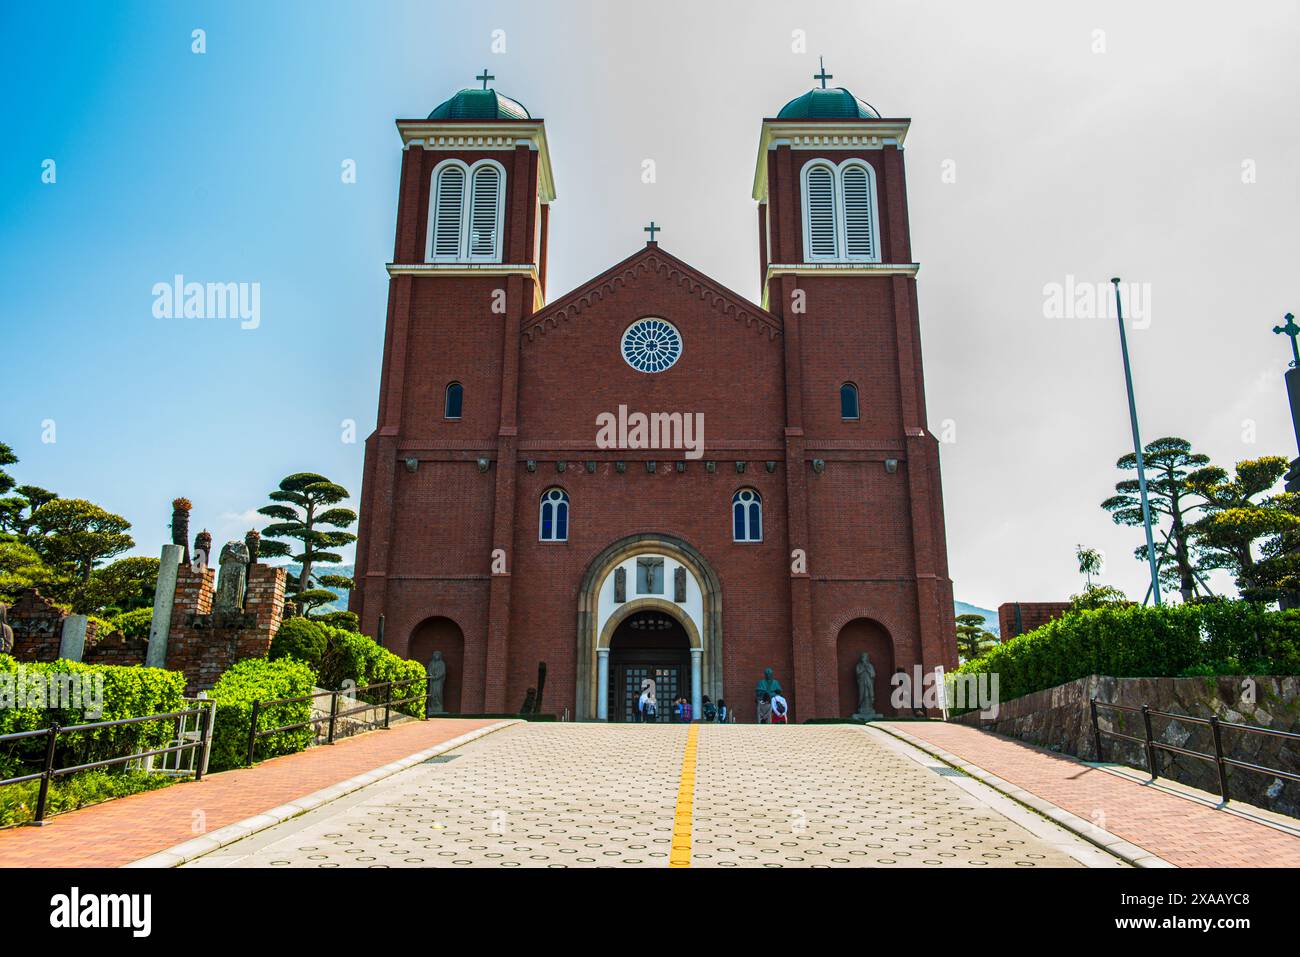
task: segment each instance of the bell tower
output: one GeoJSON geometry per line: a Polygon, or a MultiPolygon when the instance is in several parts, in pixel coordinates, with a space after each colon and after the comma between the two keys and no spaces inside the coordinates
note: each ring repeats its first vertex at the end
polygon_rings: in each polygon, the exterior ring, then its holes
{"type": "Polygon", "coordinates": [[[824,65],[814,77],[819,84],[762,122],[753,192],[758,208],[761,303],[783,320],[785,351],[787,486],[791,550],[806,550],[806,572],[791,571],[796,680],[802,700],[814,686],[819,712],[836,699],[836,636],[854,612],[886,629],[892,642],[892,662],[876,662],[877,670],[956,664],[951,581],[948,576],[936,438],[928,431],[923,385],[916,275],[910,244],[903,147],[911,120],[887,117],[843,87],[830,87],[824,65]]]}
{"type": "Polygon", "coordinates": [[[486,688],[501,687],[509,604],[509,574],[492,572],[494,554],[499,568],[511,568],[517,429],[520,324],[545,303],[549,206],[555,195],[544,123],[518,102],[489,87],[494,78],[485,69],[476,88],[462,89],[423,119],[397,120],[403,151],[388,302],[377,427],[366,443],[355,583],[350,602],[366,634],[381,634],[409,636],[420,624],[421,609],[441,608],[464,628],[464,675],[473,676],[461,690],[465,710],[500,710],[504,701],[485,701],[486,688]],[[430,516],[437,489],[456,489],[463,506],[430,516]]]}

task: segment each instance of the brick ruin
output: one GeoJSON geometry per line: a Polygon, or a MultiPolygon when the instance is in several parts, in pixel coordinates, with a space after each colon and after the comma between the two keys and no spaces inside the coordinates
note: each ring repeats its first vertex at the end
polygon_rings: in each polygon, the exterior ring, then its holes
{"type": "MultiPolygon", "coordinates": [[[[170,623],[160,655],[165,654],[165,668],[185,674],[187,695],[211,688],[226,669],[243,658],[265,657],[285,613],[286,569],[257,563],[255,532],[244,543],[232,542],[223,548],[220,585],[217,570],[205,563],[211,547],[210,535],[200,532],[189,562],[186,549],[172,545],[163,547],[163,561],[179,559],[170,610],[170,623]]],[[[90,664],[145,665],[149,655],[150,640],[103,629],[99,622],[69,612],[32,588],[7,610],[14,637],[13,656],[21,662],[52,662],[62,657],[90,664]]],[[[159,592],[167,588],[167,575],[159,573],[159,592]]],[[[155,604],[154,621],[158,622],[160,608],[155,604]]]]}

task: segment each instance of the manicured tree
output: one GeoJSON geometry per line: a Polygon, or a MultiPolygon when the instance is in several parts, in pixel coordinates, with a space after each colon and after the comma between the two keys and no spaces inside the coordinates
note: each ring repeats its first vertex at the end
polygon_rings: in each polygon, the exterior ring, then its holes
{"type": "Polygon", "coordinates": [[[7,444],[0,442],[0,496],[7,493],[15,486],[15,481],[3,467],[14,464],[20,461],[7,444]]]}
{"type": "Polygon", "coordinates": [[[969,613],[957,616],[956,621],[957,644],[960,658],[963,662],[974,660],[998,644],[998,638],[984,628],[985,620],[982,615],[969,613]]]}
{"type": "Polygon", "coordinates": [[[47,564],[64,571],[83,584],[89,582],[96,567],[102,562],[133,547],[135,542],[127,532],[131,526],[127,520],[88,501],[79,499],[53,499],[36,509],[27,542],[47,564]]]}
{"type": "Polygon", "coordinates": [[[44,504],[57,498],[57,494],[34,485],[22,485],[13,490],[15,494],[0,499],[0,538],[14,538],[23,539],[30,534],[36,511],[44,504]]]}
{"type": "MultiPolygon", "coordinates": [[[[1148,443],[1143,451],[1147,477],[1148,499],[1154,525],[1162,525],[1163,543],[1157,543],[1157,562],[1169,568],[1161,577],[1175,582],[1184,602],[1190,602],[1199,590],[1205,590],[1191,552],[1189,527],[1195,512],[1206,507],[1203,498],[1191,482],[1191,477],[1210,463],[1207,455],[1192,452],[1189,441],[1178,437],[1164,437],[1148,443]],[[1172,554],[1172,562],[1163,561],[1165,554],[1172,554]]],[[[1140,527],[1143,523],[1138,480],[1134,478],[1116,483],[1117,494],[1101,503],[1117,524],[1140,527]]],[[[1128,453],[1118,460],[1117,467],[1127,471],[1136,471],[1136,454],[1128,453]]],[[[1143,563],[1148,560],[1146,544],[1142,544],[1134,553],[1143,563]]]]}
{"type": "Polygon", "coordinates": [[[1288,461],[1279,455],[1238,462],[1231,480],[1223,469],[1214,467],[1199,470],[1190,480],[1207,502],[1205,513],[1191,528],[1205,567],[1225,568],[1233,574],[1242,597],[1268,601],[1277,598],[1280,584],[1289,561],[1283,552],[1286,543],[1296,538],[1300,524],[1291,495],[1267,496],[1290,467],[1288,461]],[[1255,553],[1257,544],[1273,562],[1261,569],[1255,553]]]}
{"type": "Polygon", "coordinates": [[[46,564],[35,550],[19,541],[11,540],[0,540],[0,603],[14,603],[24,591],[33,588],[40,588],[48,594],[48,584],[56,577],[56,573],[46,564]]]}
{"type": "Polygon", "coordinates": [[[121,611],[151,607],[160,564],[160,559],[146,556],[133,556],[119,559],[93,572],[90,582],[78,590],[73,609],[80,613],[91,613],[114,609],[121,611]]]}
{"type": "MultiPolygon", "coordinates": [[[[358,518],[352,510],[335,506],[350,495],[345,488],[316,473],[296,473],[286,477],[269,497],[276,503],[258,509],[259,513],[280,521],[263,528],[261,535],[260,552],[262,556],[275,557],[289,556],[301,564],[301,572],[291,593],[305,616],[313,608],[334,600],[336,596],[325,588],[313,588],[313,568],[319,564],[336,564],[342,561],[341,555],[329,550],[352,543],[357,536],[345,530],[358,518]]],[[[351,579],[344,576],[321,576],[325,584],[341,583],[336,587],[352,587],[351,579]]]]}

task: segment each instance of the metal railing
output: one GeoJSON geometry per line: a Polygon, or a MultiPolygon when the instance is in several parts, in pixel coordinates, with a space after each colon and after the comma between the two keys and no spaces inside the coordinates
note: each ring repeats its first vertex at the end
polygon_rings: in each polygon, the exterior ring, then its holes
{"type": "Polygon", "coordinates": [[[61,726],[56,723],[47,728],[0,735],[0,745],[45,736],[46,745],[42,771],[0,780],[0,787],[36,780],[40,780],[33,824],[43,824],[47,807],[49,787],[52,779],[80,772],[195,749],[201,749],[194,770],[195,781],[201,780],[206,767],[212,739],[212,726],[209,720],[210,708],[201,706],[195,709],[107,721],[61,726]],[[60,768],[54,767],[57,740],[62,735],[119,727],[153,721],[172,720],[177,722],[177,740],[181,740],[186,717],[196,717],[199,722],[199,736],[186,743],[60,768]]]}
{"type": "Polygon", "coordinates": [[[254,700],[247,744],[247,764],[253,764],[258,739],[277,733],[308,728],[318,729],[321,724],[328,724],[326,743],[332,745],[335,740],[338,719],[383,708],[384,712],[382,728],[389,729],[392,707],[423,700],[428,706],[429,688],[420,694],[398,699],[392,699],[393,689],[426,682],[428,678],[423,677],[379,683],[343,690],[327,691],[282,699],[254,700]],[[264,710],[273,706],[313,701],[325,697],[331,697],[329,714],[302,722],[264,729],[258,729],[258,718],[264,710]],[[363,692],[369,692],[375,689],[384,689],[384,703],[362,702],[359,706],[343,711],[339,710],[340,697],[351,699],[363,692]]]}
{"type": "Polygon", "coordinates": [[[1269,736],[1300,742],[1300,734],[1256,726],[1222,721],[1215,715],[1207,719],[1153,709],[1145,704],[1139,708],[1108,703],[1090,698],[1090,709],[1095,745],[1099,762],[1103,759],[1103,734],[1144,746],[1148,772],[1155,781],[1159,776],[1156,761],[1156,750],[1162,750],[1214,763],[1217,768],[1220,795],[1226,803],[1229,799],[1228,767],[1285,778],[1300,783],[1300,774],[1276,768],[1272,768],[1225,756],[1222,735],[1224,730],[1269,736]],[[1202,752],[1156,740],[1152,728],[1152,717],[1166,718],[1210,728],[1214,746],[1214,753],[1202,752]],[[1098,708],[1112,711],[1142,715],[1145,736],[1139,737],[1111,729],[1102,729],[1099,723],[1098,708]]]}

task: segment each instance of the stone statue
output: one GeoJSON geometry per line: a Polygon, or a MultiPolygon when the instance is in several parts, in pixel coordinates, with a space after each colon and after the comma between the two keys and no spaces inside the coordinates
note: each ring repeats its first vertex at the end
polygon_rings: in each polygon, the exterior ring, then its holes
{"type": "Polygon", "coordinates": [[[11,653],[14,647],[14,633],[11,626],[7,622],[7,613],[8,609],[6,605],[0,603],[0,653],[7,654],[11,653]]]}
{"type": "Polygon", "coordinates": [[[220,552],[218,585],[214,603],[216,611],[242,611],[243,607],[246,582],[246,573],[249,557],[247,546],[241,541],[233,541],[225,544],[220,552]]]}
{"type": "Polygon", "coordinates": [[[764,670],[764,677],[757,682],[755,693],[755,698],[757,702],[761,695],[766,694],[770,697],[781,692],[782,688],[780,682],[773,677],[773,669],[769,667],[764,670]]]}
{"type": "Polygon", "coordinates": [[[876,670],[869,657],[868,653],[863,651],[855,668],[858,693],[858,708],[852,717],[859,719],[869,720],[879,716],[874,709],[874,701],[876,670]]]}
{"type": "Polygon", "coordinates": [[[441,651],[434,651],[427,668],[428,695],[427,702],[427,715],[443,714],[445,710],[443,702],[444,688],[447,671],[447,665],[443,659],[441,651]]]}

